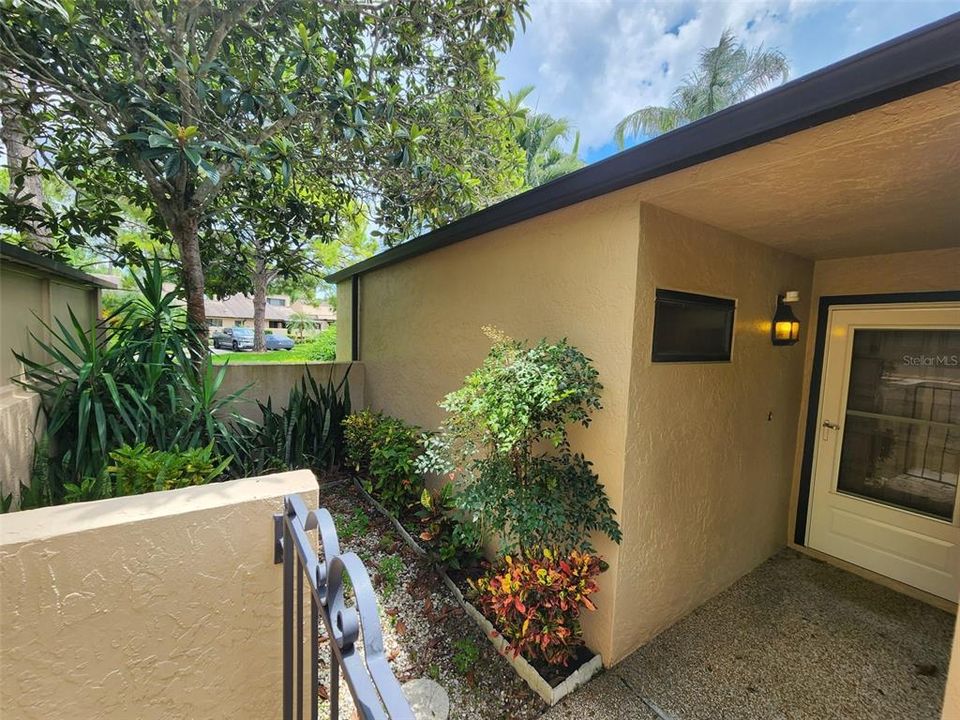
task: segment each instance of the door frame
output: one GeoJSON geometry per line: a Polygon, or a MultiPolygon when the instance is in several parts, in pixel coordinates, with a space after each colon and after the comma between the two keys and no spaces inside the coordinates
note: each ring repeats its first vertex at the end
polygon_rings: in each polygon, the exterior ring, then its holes
{"type": "Polygon", "coordinates": [[[831,307],[882,304],[905,304],[943,302],[960,302],[960,290],[931,292],[820,296],[819,300],[813,361],[810,372],[810,382],[804,426],[804,436],[795,521],[794,540],[796,545],[806,547],[806,535],[812,497],[812,473],[817,435],[817,426],[823,382],[823,364],[826,346],[826,338],[831,307]]]}

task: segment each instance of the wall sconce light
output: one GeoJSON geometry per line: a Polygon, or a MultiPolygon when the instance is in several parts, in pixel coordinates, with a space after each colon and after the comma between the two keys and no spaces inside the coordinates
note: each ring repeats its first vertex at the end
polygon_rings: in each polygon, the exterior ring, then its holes
{"type": "Polygon", "coordinates": [[[777,346],[787,346],[795,344],[799,339],[800,323],[787,303],[799,301],[799,293],[795,291],[790,291],[783,295],[778,295],[776,311],[772,323],[772,345],[777,346]]]}

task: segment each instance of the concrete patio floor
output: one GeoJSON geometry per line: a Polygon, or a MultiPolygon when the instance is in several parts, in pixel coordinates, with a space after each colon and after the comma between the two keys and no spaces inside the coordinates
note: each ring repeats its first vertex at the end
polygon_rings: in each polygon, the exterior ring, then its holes
{"type": "Polygon", "coordinates": [[[955,618],[949,614],[791,550],[784,550],[664,633],[543,715],[543,720],[756,720],[939,720],[955,618]]]}

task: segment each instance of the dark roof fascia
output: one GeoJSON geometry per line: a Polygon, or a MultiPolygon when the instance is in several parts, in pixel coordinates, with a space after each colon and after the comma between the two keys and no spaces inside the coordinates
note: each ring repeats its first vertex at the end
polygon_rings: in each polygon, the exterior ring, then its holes
{"type": "Polygon", "coordinates": [[[37,270],[84,285],[92,286],[109,289],[115,289],[114,286],[101,279],[72,267],[64,263],[12,244],[0,241],[0,258],[5,262],[9,262],[37,270]]]}
{"type": "Polygon", "coordinates": [[[331,283],[399,262],[513,224],[729,154],[960,80],[960,13],[954,14],[809,74],[750,99],[429,232],[326,277],[331,283]]]}

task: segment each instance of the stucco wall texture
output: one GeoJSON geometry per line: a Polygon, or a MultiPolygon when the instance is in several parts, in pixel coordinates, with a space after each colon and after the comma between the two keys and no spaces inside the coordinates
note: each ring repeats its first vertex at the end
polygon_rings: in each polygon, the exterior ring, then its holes
{"type": "Polygon", "coordinates": [[[48,334],[40,320],[56,328],[56,318],[71,328],[69,312],[71,308],[83,327],[93,327],[99,307],[99,289],[77,284],[5,261],[0,268],[0,493],[13,495],[14,508],[19,504],[19,485],[28,483],[34,458],[35,434],[39,435],[39,428],[36,424],[39,398],[14,384],[10,378],[20,375],[22,368],[12,352],[18,352],[42,363],[51,359],[42,352],[30,333],[46,339],[48,334]]]}
{"type": "MultiPolygon", "coordinates": [[[[463,378],[482,361],[490,346],[480,327],[492,324],[517,339],[566,338],[594,360],[603,384],[603,406],[589,429],[572,432],[574,446],[592,460],[616,511],[621,513],[623,466],[631,351],[629,330],[633,317],[640,208],[627,190],[463,242],[363,276],[360,283],[361,357],[365,370],[365,394],[368,405],[427,428],[435,428],[443,416],[437,402],[461,385],[463,378]]],[[[615,577],[620,550],[607,541],[597,546],[612,566],[602,577],[597,611],[585,617],[585,633],[592,648],[611,658],[615,577]]],[[[342,314],[350,304],[350,283],[343,283],[337,305],[342,314]]],[[[341,335],[349,332],[349,323],[340,321],[341,335]]]]}
{"type": "Polygon", "coordinates": [[[953,639],[951,658],[946,686],[942,716],[942,720],[955,720],[960,717],[960,617],[958,617],[953,639]]]}
{"type": "Polygon", "coordinates": [[[813,263],[647,204],[642,205],[633,336],[622,525],[625,532],[617,578],[616,615],[612,659],[620,659],[766,559],[784,545],[803,358],[802,346],[774,347],[769,338],[778,293],[798,289],[802,301],[792,307],[806,329],[813,263]],[[651,358],[655,291],[658,287],[735,299],[737,305],[731,363],[652,363],[651,358]]]}
{"type": "Polygon", "coordinates": [[[282,566],[273,564],[273,513],[281,511],[283,495],[300,494],[311,508],[318,504],[317,484],[310,471],[298,471],[179,490],[41,509],[0,516],[0,703],[3,717],[24,720],[59,718],[111,719],[280,717],[282,566]]]}
{"type": "MultiPolygon", "coordinates": [[[[490,344],[479,327],[493,324],[513,336],[533,340],[566,337],[596,362],[604,388],[602,409],[589,429],[572,431],[573,446],[592,460],[626,533],[623,545],[598,544],[611,569],[602,577],[597,613],[588,613],[584,624],[587,643],[611,664],[767,558],[784,544],[803,357],[802,347],[773,348],[768,336],[778,293],[799,289],[804,300],[795,310],[805,322],[814,263],[641,203],[636,188],[614,193],[362,275],[360,283],[361,356],[366,371],[365,394],[368,405],[432,429],[443,416],[435,402],[460,385],[464,376],[481,362],[490,344]],[[720,295],[738,300],[733,363],[655,366],[649,361],[656,287],[720,295]]],[[[350,283],[341,283],[338,308],[350,306],[350,283]]]]}
{"type": "Polygon", "coordinates": [[[314,362],[301,364],[275,362],[277,363],[228,364],[220,392],[223,396],[244,389],[243,399],[239,400],[232,409],[250,419],[261,422],[262,418],[257,402],[265,404],[269,398],[272,402],[272,408],[276,411],[285,409],[291,388],[299,386],[308,373],[319,386],[324,387],[331,379],[335,386],[339,385],[345,376],[348,380],[352,408],[364,408],[364,366],[360,363],[334,363],[314,362]]]}

